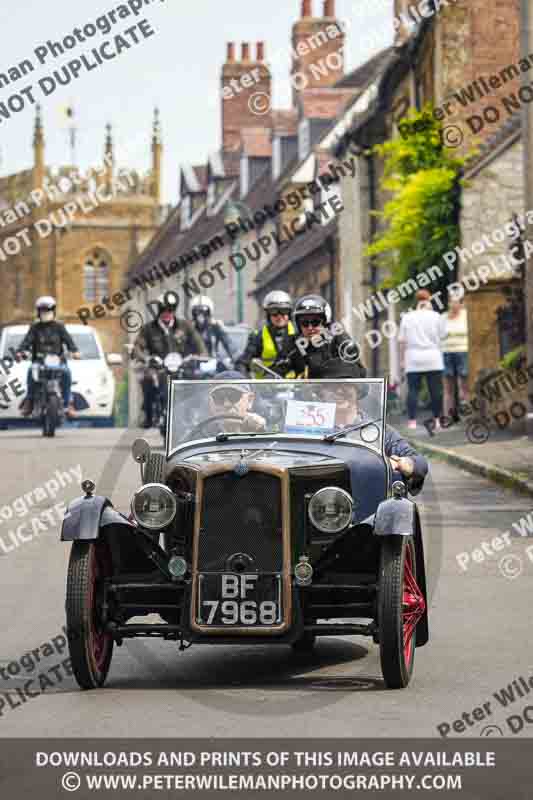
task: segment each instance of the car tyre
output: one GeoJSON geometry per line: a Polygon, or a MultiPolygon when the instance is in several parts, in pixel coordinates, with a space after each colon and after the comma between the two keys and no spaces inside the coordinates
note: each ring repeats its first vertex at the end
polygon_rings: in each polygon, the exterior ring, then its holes
{"type": "Polygon", "coordinates": [[[108,674],[113,651],[114,642],[111,634],[105,631],[102,615],[104,580],[112,574],[112,564],[109,548],[104,539],[95,542],[73,541],[68,568],[66,606],[67,633],[71,662],[74,675],[80,687],[84,689],[94,689],[103,686],[108,674]]]}
{"type": "Polygon", "coordinates": [[[151,453],[149,458],[145,466],[143,476],[144,483],[164,483],[164,478],[166,463],[166,459],[164,454],[156,453],[151,453]]]}
{"type": "Polygon", "coordinates": [[[387,688],[406,688],[413,674],[416,643],[416,625],[425,608],[425,601],[416,581],[416,563],[413,537],[390,536],[383,539],[381,555],[379,592],[378,599],[378,614],[380,657],[383,675],[387,688]]]}

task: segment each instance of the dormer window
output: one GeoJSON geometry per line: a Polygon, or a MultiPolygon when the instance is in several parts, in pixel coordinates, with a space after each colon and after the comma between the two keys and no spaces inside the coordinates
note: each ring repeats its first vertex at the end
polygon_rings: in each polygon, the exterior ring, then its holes
{"type": "Polygon", "coordinates": [[[281,137],[277,136],[273,138],[272,161],[272,178],[274,181],[277,180],[281,173],[282,169],[282,152],[281,137]]]}
{"type": "Polygon", "coordinates": [[[310,138],[310,120],[304,117],[299,123],[298,134],[298,154],[299,160],[303,160],[309,154],[311,145],[310,138]]]}
{"type": "Polygon", "coordinates": [[[191,197],[189,193],[183,197],[181,205],[181,230],[185,230],[189,228],[190,224],[191,214],[191,197]]]}
{"type": "Polygon", "coordinates": [[[244,197],[248,194],[249,188],[249,158],[244,154],[241,158],[240,185],[240,196],[244,197]]]}
{"type": "Polygon", "coordinates": [[[216,202],[216,184],[214,180],[211,180],[208,186],[207,199],[207,204],[208,210],[212,210],[216,202]]]}

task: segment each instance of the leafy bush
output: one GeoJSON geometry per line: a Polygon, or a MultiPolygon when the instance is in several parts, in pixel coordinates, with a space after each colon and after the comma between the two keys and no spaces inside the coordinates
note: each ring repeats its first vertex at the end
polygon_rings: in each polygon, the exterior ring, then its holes
{"type": "MultiPolygon", "coordinates": [[[[452,151],[442,144],[442,125],[434,119],[430,105],[420,111],[411,111],[401,122],[401,136],[374,147],[374,151],[385,160],[382,187],[393,194],[382,212],[372,212],[387,222],[387,228],[366,250],[366,255],[377,257],[378,265],[390,271],[390,276],[383,281],[383,288],[391,288],[400,284],[437,264],[446,252],[452,250],[460,243],[459,202],[461,187],[461,173],[466,159],[454,156],[452,151]]],[[[434,281],[432,293],[444,289],[453,279],[452,273],[445,273],[442,281],[434,281]]]]}

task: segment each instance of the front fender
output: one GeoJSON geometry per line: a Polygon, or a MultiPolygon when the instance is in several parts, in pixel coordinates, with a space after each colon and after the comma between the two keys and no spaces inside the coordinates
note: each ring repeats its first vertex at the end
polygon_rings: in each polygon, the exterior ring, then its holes
{"type": "Polygon", "coordinates": [[[413,536],[416,562],[416,579],[425,601],[425,610],[417,625],[416,634],[416,646],[420,647],[426,644],[429,638],[428,613],[428,600],[423,539],[419,513],[416,504],[404,498],[391,498],[380,503],[375,516],[374,527],[374,534],[378,536],[396,535],[401,536],[413,536]]]}
{"type": "Polygon", "coordinates": [[[101,528],[111,525],[120,525],[130,528],[134,527],[120,514],[114,509],[109,499],[101,496],[79,498],[71,502],[68,507],[63,520],[61,532],[61,541],[94,541],[99,538],[101,528]]]}
{"type": "Polygon", "coordinates": [[[375,514],[374,525],[374,534],[378,536],[398,535],[403,536],[410,536],[414,534],[415,530],[415,504],[405,498],[390,498],[380,503],[375,514]]]}

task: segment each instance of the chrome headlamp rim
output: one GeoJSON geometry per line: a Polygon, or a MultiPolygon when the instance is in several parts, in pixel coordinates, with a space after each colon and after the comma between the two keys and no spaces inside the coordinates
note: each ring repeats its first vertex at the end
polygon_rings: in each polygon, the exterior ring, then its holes
{"type": "Polygon", "coordinates": [[[323,487],[313,494],[308,503],[308,512],[309,518],[312,523],[321,533],[328,534],[338,534],[345,530],[350,524],[353,512],[354,505],[354,501],[351,495],[345,490],[339,487],[333,486],[326,486],[328,487],[323,487]],[[334,491],[348,500],[350,508],[350,511],[346,523],[334,529],[322,527],[317,521],[313,513],[313,503],[318,499],[320,495],[327,491],[334,491]]]}
{"type": "Polygon", "coordinates": [[[177,501],[175,496],[171,489],[165,485],[160,483],[149,483],[141,485],[133,494],[130,506],[132,515],[135,521],[139,526],[148,530],[162,530],[170,525],[174,521],[177,511],[177,501]],[[172,503],[172,516],[162,524],[152,525],[147,524],[146,521],[138,517],[135,507],[135,502],[141,493],[149,489],[153,489],[156,488],[163,491],[168,496],[172,503]]]}

